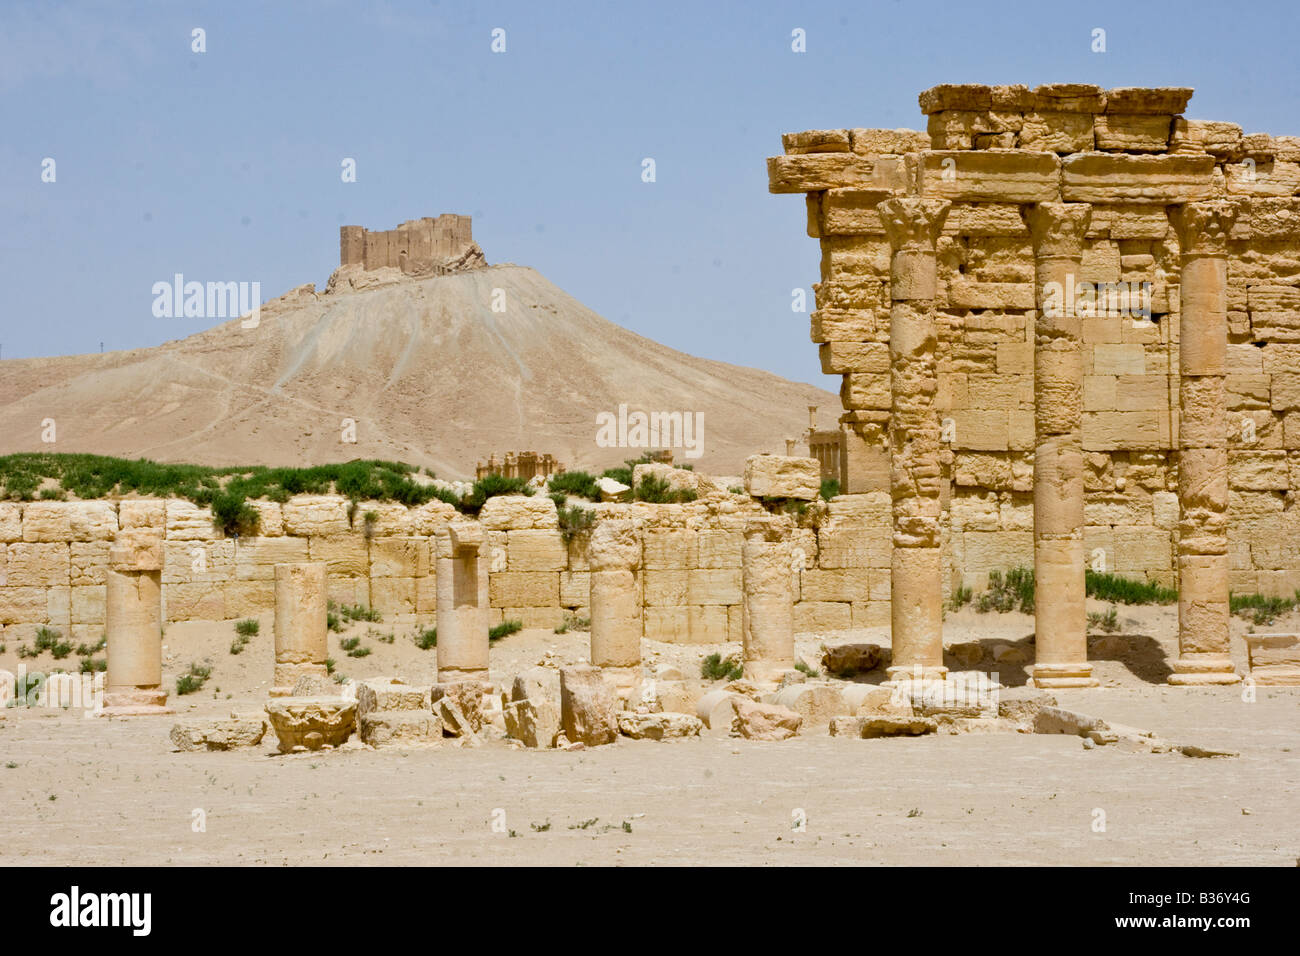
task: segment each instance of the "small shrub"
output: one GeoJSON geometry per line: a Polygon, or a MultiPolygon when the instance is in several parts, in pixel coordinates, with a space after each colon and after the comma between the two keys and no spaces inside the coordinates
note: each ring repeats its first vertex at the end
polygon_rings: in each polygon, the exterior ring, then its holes
{"type": "Polygon", "coordinates": [[[1099,573],[1087,568],[1085,572],[1085,586],[1087,596],[1110,603],[1134,605],[1153,604],[1165,605],[1175,603],[1179,597],[1177,591],[1149,581],[1138,581],[1118,575],[1099,573]]]}
{"type": "Polygon", "coordinates": [[[243,637],[250,637],[258,634],[260,630],[260,623],[255,619],[244,619],[236,622],[235,627],[236,634],[243,637]]]}
{"type": "Polygon", "coordinates": [[[1105,612],[1088,612],[1087,617],[1087,629],[1096,629],[1108,633],[1113,633],[1119,630],[1119,624],[1116,607],[1112,606],[1105,612]]]}
{"type": "Polygon", "coordinates": [[[494,641],[517,632],[521,630],[523,626],[521,621],[517,620],[507,620],[490,628],[489,633],[489,640],[494,641]]]}
{"type": "Polygon", "coordinates": [[[532,496],[535,490],[526,480],[519,478],[508,478],[498,474],[489,474],[475,482],[470,493],[466,497],[464,503],[466,510],[475,511],[480,509],[488,498],[499,495],[517,495],[532,496]]]}
{"type": "Polygon", "coordinates": [[[354,658],[363,658],[370,655],[372,653],[372,649],[368,647],[358,647],[346,652],[348,656],[354,658]]]}
{"type": "Polygon", "coordinates": [[[382,621],[382,615],[376,609],[359,604],[345,605],[340,608],[340,612],[344,620],[349,622],[362,621],[374,623],[382,621]]]}
{"type": "Polygon", "coordinates": [[[340,640],[340,648],[349,654],[360,645],[361,637],[353,637],[340,640]]]}
{"type": "Polygon", "coordinates": [[[214,526],[228,537],[245,537],[255,535],[259,529],[260,521],[260,513],[248,503],[243,495],[236,492],[223,492],[212,499],[211,505],[214,526]]]}
{"type": "Polygon", "coordinates": [[[576,506],[559,506],[558,510],[560,531],[563,541],[567,544],[579,536],[589,533],[596,521],[596,512],[592,509],[576,506]]]}
{"type": "Polygon", "coordinates": [[[1265,625],[1273,622],[1276,618],[1293,610],[1300,602],[1300,589],[1292,598],[1268,597],[1258,594],[1230,594],[1230,613],[1247,618],[1257,625],[1265,625]]]}
{"type": "Polygon", "coordinates": [[[949,605],[952,610],[957,610],[971,603],[973,596],[973,592],[971,588],[963,586],[958,586],[952,590],[949,605]]]}
{"type": "Polygon", "coordinates": [[[559,493],[578,496],[594,501],[600,501],[599,489],[596,483],[597,478],[584,471],[575,471],[552,475],[548,481],[548,486],[552,494],[559,493]]]}
{"type": "Polygon", "coordinates": [[[590,618],[577,616],[567,612],[561,624],[554,629],[554,633],[559,634],[567,633],[571,629],[586,631],[590,628],[590,618]]]}
{"type": "Polygon", "coordinates": [[[838,479],[831,478],[821,480],[819,493],[822,498],[828,501],[840,494],[840,484],[838,479]]]}
{"type": "Polygon", "coordinates": [[[743,665],[732,655],[723,659],[719,653],[713,653],[704,658],[701,667],[701,676],[708,680],[739,680],[743,675],[743,665]]]}
{"type": "Polygon", "coordinates": [[[698,494],[692,489],[682,489],[672,490],[667,481],[650,474],[643,474],[640,484],[635,487],[635,499],[649,503],[685,503],[696,500],[698,494]]]}
{"type": "Polygon", "coordinates": [[[332,675],[335,673],[336,661],[332,658],[328,658],[325,660],[325,664],[327,671],[327,675],[332,675]]]}
{"type": "Polygon", "coordinates": [[[419,649],[424,650],[429,650],[435,648],[437,643],[437,631],[436,627],[432,627],[419,632],[414,636],[414,642],[419,649]]]}
{"type": "Polygon", "coordinates": [[[999,571],[991,571],[989,575],[989,589],[981,595],[975,605],[977,610],[983,613],[990,611],[1004,613],[1014,610],[1019,610],[1024,613],[1033,614],[1035,606],[1034,595],[1035,581],[1033,568],[1017,567],[1009,570],[1005,576],[999,571]]]}
{"type": "Polygon", "coordinates": [[[178,678],[176,685],[176,691],[178,695],[185,695],[196,692],[200,689],[211,674],[211,668],[193,663],[191,663],[189,670],[178,678]]]}
{"type": "Polygon", "coordinates": [[[811,679],[817,679],[820,675],[819,671],[809,665],[802,659],[797,659],[794,665],[795,669],[806,675],[811,679]]]}

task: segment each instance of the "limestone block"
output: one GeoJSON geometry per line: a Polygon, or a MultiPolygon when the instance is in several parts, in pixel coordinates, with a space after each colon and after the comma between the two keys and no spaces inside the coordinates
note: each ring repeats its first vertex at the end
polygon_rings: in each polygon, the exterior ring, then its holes
{"type": "Polygon", "coordinates": [[[361,715],[358,719],[358,730],[360,741],[374,748],[393,747],[415,747],[422,748],[442,746],[444,735],[441,717],[426,709],[382,710],[361,715]]]}
{"type": "Polygon", "coordinates": [[[1032,282],[981,282],[962,277],[954,277],[947,283],[947,301],[952,308],[966,309],[1013,310],[1029,310],[1035,308],[1035,290],[1032,282]]]}
{"type": "Polygon", "coordinates": [[[1177,87],[1155,88],[1131,87],[1123,87],[1107,90],[1105,96],[1105,108],[1107,113],[1134,114],[1176,115],[1184,112],[1193,92],[1192,88],[1177,87]]]}
{"type": "Polygon", "coordinates": [[[1249,657],[1250,677],[1257,685],[1300,685],[1300,634],[1247,634],[1246,639],[1249,657]]]}
{"type": "Polygon", "coordinates": [[[338,697],[280,697],[267,700],[266,711],[278,739],[278,746],[281,754],[302,750],[318,750],[325,746],[336,747],[345,743],[355,729],[357,701],[338,697]]]}
{"type": "Polygon", "coordinates": [[[331,535],[344,535],[352,530],[348,517],[348,501],[339,495],[294,495],[282,505],[285,533],[295,536],[317,537],[331,535]]]}
{"type": "Polygon", "coordinates": [[[491,607],[559,607],[559,572],[527,572],[507,571],[489,575],[489,603],[491,607]]]}
{"type": "MultiPolygon", "coordinates": [[[[241,538],[237,547],[231,546],[229,553],[233,560],[234,577],[239,580],[273,581],[275,564],[305,562],[309,557],[309,543],[307,539],[295,537],[266,537],[241,538]]],[[[185,551],[184,564],[188,567],[190,560],[188,547],[182,545],[180,550],[185,551]]],[[[207,561],[212,568],[211,550],[207,561]]],[[[178,578],[177,580],[193,580],[193,578],[178,578]]]]}
{"type": "Polygon", "coordinates": [[[596,478],[596,487],[600,489],[600,501],[630,501],[632,497],[632,487],[612,478],[596,478]]]}
{"type": "Polygon", "coordinates": [[[1094,116],[1090,113],[1053,110],[1041,110],[1025,114],[1019,138],[1019,145],[1022,149],[1067,154],[1094,149],[1094,116]]]}
{"type": "Polygon", "coordinates": [[[793,629],[799,633],[821,633],[832,631],[846,630],[854,626],[852,604],[847,602],[823,602],[802,600],[793,607],[793,629]]]}
{"type": "Polygon", "coordinates": [[[686,571],[686,604],[697,605],[727,605],[740,603],[742,596],[742,572],[740,568],[703,569],[698,568],[686,571]]]}
{"type": "Polygon", "coordinates": [[[753,497],[816,500],[820,490],[820,465],[815,458],[804,458],[770,455],[757,455],[746,458],[744,482],[746,492],[753,497]]]}
{"type": "Polygon", "coordinates": [[[874,184],[875,162],[861,155],[846,152],[797,154],[771,157],[767,161],[769,192],[776,194],[817,191],[846,186],[865,186],[874,184]]]}
{"type": "Polygon", "coordinates": [[[14,543],[7,546],[7,559],[5,583],[12,587],[41,587],[71,584],[70,546],[66,543],[14,543]]]}
{"type": "Polygon", "coordinates": [[[1037,86],[1033,91],[1033,105],[1035,109],[1046,110],[1097,113],[1106,109],[1106,94],[1095,84],[1069,83],[1050,83],[1037,86]]]}
{"type": "Polygon", "coordinates": [[[200,507],[189,501],[170,499],[166,503],[166,540],[171,541],[200,541],[217,539],[221,536],[214,528],[212,515],[210,509],[200,507]]]}
{"type": "Polygon", "coordinates": [[[409,510],[408,525],[411,534],[433,538],[439,535],[450,521],[458,517],[459,513],[455,507],[438,499],[435,499],[409,510]]]}
{"type": "Polygon", "coordinates": [[[1212,194],[1213,156],[1171,155],[1155,156],[1086,152],[1067,157],[1062,164],[1062,194],[1065,201],[1108,203],[1142,203],[1175,204],[1210,198],[1212,194]]]}
{"type": "Polygon", "coordinates": [[[777,692],[774,703],[797,713],[802,717],[802,726],[827,725],[833,718],[845,714],[847,706],[842,685],[834,682],[808,681],[783,688],[777,692]]]}
{"type": "Polygon", "coordinates": [[[74,624],[104,625],[106,619],[106,584],[72,587],[71,594],[70,618],[74,624]]]}
{"type": "Polygon", "coordinates": [[[434,573],[429,539],[424,537],[392,536],[372,538],[369,542],[368,552],[369,562],[369,574],[371,578],[410,578],[427,576],[434,573]]]}
{"type": "Polygon", "coordinates": [[[781,705],[760,703],[737,697],[732,699],[733,713],[731,728],[732,735],[754,740],[777,741],[792,738],[799,733],[803,720],[801,715],[781,705]]]}
{"type": "Polygon", "coordinates": [[[260,536],[268,538],[284,536],[284,520],[282,507],[279,502],[257,500],[247,502],[258,515],[257,531],[260,536]]]}
{"type": "Polygon", "coordinates": [[[634,739],[666,740],[698,736],[704,728],[703,722],[697,717],[689,714],[672,712],[642,713],[622,711],[617,714],[618,729],[622,735],[634,739]]]}
{"type": "Polygon", "coordinates": [[[560,694],[560,676],[556,669],[537,667],[525,671],[515,677],[508,701],[503,699],[503,707],[508,736],[534,748],[548,748],[555,745],[555,740],[561,729],[560,694]]]}
{"type": "Polygon", "coordinates": [[[669,528],[647,528],[642,538],[644,547],[642,560],[646,569],[659,571],[683,570],[697,566],[696,553],[697,545],[695,533],[681,529],[669,528]]]}
{"type": "Polygon", "coordinates": [[[421,710],[429,712],[431,704],[431,685],[409,684],[397,678],[377,677],[356,682],[353,692],[357,701],[357,711],[359,718],[378,711],[400,711],[421,710]]]}
{"type": "Polygon", "coordinates": [[[908,129],[870,129],[856,128],[849,131],[851,150],[857,154],[902,154],[921,151],[929,148],[930,138],[928,134],[908,129]]]}
{"type": "Polygon", "coordinates": [[[992,105],[992,87],[980,84],[939,84],[920,93],[918,99],[922,113],[927,115],[946,110],[989,110],[992,105]]]}
{"type": "Polygon", "coordinates": [[[498,495],[487,499],[477,518],[485,531],[503,531],[537,529],[558,529],[558,513],[555,503],[547,496],[498,495]]]}
{"type": "Polygon", "coordinates": [[[885,232],[875,207],[879,202],[893,195],[892,189],[874,188],[848,188],[832,189],[823,193],[819,209],[819,236],[862,235],[882,236],[885,232]]]}
{"type": "Polygon", "coordinates": [[[686,643],[699,644],[712,644],[735,640],[735,632],[731,625],[731,617],[728,606],[714,605],[689,605],[686,609],[686,643]]]}
{"type": "Polygon", "coordinates": [[[838,130],[813,130],[782,134],[782,144],[786,155],[831,152],[848,152],[850,147],[849,132],[841,128],[838,130]]]}
{"type": "Polygon", "coordinates": [[[444,732],[447,736],[470,737],[479,733],[484,725],[483,707],[486,685],[476,679],[435,683],[430,690],[432,712],[441,719],[444,732]]]}
{"type": "Polygon", "coordinates": [[[313,537],[309,539],[309,561],[326,564],[330,578],[344,577],[367,578],[370,572],[369,542],[360,534],[350,533],[334,535],[313,537]]]}
{"type": "Polygon", "coordinates": [[[166,501],[161,499],[127,499],[118,502],[118,512],[120,529],[151,528],[161,532],[166,528],[166,501]]]}
{"type": "Polygon", "coordinates": [[[1160,153],[1167,151],[1172,130],[1173,115],[1110,112],[1095,116],[1094,130],[1097,150],[1160,153]]]}
{"type": "Polygon", "coordinates": [[[830,568],[806,570],[801,576],[801,597],[802,601],[821,602],[848,602],[865,599],[870,592],[869,581],[871,572],[865,566],[854,568],[830,568]]]}
{"type": "Polygon", "coordinates": [[[570,743],[580,743],[586,746],[595,746],[614,742],[618,735],[618,708],[613,689],[604,681],[600,669],[587,665],[560,668],[561,730],[570,743]]]}
{"type": "Polygon", "coordinates": [[[192,718],[179,721],[171,728],[170,738],[177,751],[225,751],[240,747],[256,746],[261,743],[267,728],[267,721],[261,714],[223,718],[192,718]]]}
{"type": "Polygon", "coordinates": [[[38,501],[25,504],[22,511],[23,532],[22,540],[26,542],[56,542],[106,540],[112,539],[118,530],[116,509],[113,503],[102,501],[88,501],[80,502],[38,501]]]}
{"type": "Polygon", "coordinates": [[[982,202],[1027,203],[1058,200],[1061,162],[1053,152],[1004,152],[957,150],[935,150],[922,153],[919,168],[920,194],[926,196],[957,201],[982,202]]]}

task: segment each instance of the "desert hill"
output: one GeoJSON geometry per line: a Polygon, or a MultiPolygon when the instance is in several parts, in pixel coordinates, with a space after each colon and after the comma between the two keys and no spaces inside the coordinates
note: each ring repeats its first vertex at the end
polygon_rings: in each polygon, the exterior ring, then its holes
{"type": "MultiPolygon", "coordinates": [[[[0,454],[27,451],[83,452],[203,464],[303,465],[376,457],[427,465],[445,477],[472,477],[475,461],[508,451],[551,452],[569,467],[604,468],[640,454],[641,449],[597,447],[597,413],[617,414],[620,403],[648,412],[703,412],[703,453],[694,465],[711,473],[738,474],[747,455],[760,451],[784,453],[784,438],[803,435],[809,404],[821,405],[819,427],[831,427],[841,410],[837,395],[758,370],[689,356],[619,327],[591,311],[530,268],[502,264],[438,277],[406,278],[354,291],[344,283],[322,294],[304,286],[262,306],[258,328],[247,329],[236,319],[157,347],[113,353],[0,361],[0,454]],[[55,420],[57,444],[41,443],[43,420],[55,420]],[[355,420],[356,443],[342,441],[344,419],[355,420]]],[[[796,325],[788,330],[793,344],[804,338],[796,325]]]]}

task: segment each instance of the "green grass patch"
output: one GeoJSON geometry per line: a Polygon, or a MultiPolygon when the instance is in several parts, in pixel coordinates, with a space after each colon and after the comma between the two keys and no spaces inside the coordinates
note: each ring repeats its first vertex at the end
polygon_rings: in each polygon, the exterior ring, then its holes
{"type": "Polygon", "coordinates": [[[559,634],[567,633],[571,629],[583,631],[589,630],[590,626],[590,618],[577,616],[570,613],[566,613],[561,624],[554,628],[554,633],[559,634]]]}
{"type": "Polygon", "coordinates": [[[349,622],[361,621],[370,622],[382,622],[382,614],[374,608],[359,604],[353,605],[344,605],[338,610],[344,621],[349,622]]]}
{"type": "Polygon", "coordinates": [[[419,649],[424,650],[429,650],[435,648],[437,644],[437,627],[433,627],[422,630],[414,636],[414,642],[419,649]]]}
{"type": "Polygon", "coordinates": [[[1034,592],[1035,580],[1033,568],[1016,567],[1007,571],[1005,575],[999,571],[989,572],[989,588],[975,600],[975,608],[982,613],[993,611],[1004,613],[1014,610],[1032,614],[1035,608],[1034,592]]]}
{"type": "Polygon", "coordinates": [[[1300,589],[1291,597],[1268,597],[1258,594],[1230,594],[1230,613],[1247,619],[1257,625],[1269,624],[1278,617],[1295,609],[1300,602],[1300,589]]]}
{"type": "Polygon", "coordinates": [[[489,633],[489,641],[495,641],[507,636],[519,632],[523,626],[521,620],[506,620],[501,623],[490,628],[489,633]]]}
{"type": "Polygon", "coordinates": [[[1150,581],[1139,581],[1113,574],[1105,574],[1086,569],[1085,574],[1086,596],[1111,603],[1134,605],[1155,604],[1166,605],[1177,602],[1179,592],[1150,581]]]}
{"type": "Polygon", "coordinates": [[[819,493],[822,498],[828,501],[840,494],[840,483],[838,479],[831,478],[821,480],[819,493]]]}
{"type": "Polygon", "coordinates": [[[179,696],[197,692],[211,675],[211,668],[194,663],[191,663],[189,670],[178,678],[176,684],[176,691],[179,696]]]}
{"type": "Polygon", "coordinates": [[[584,471],[573,471],[550,476],[548,483],[549,491],[553,494],[558,493],[582,497],[594,501],[600,501],[600,495],[596,477],[584,471]]]}
{"type": "Polygon", "coordinates": [[[1119,622],[1116,607],[1112,606],[1105,612],[1088,612],[1087,617],[1087,630],[1099,630],[1105,633],[1113,633],[1119,630],[1119,622]]]}

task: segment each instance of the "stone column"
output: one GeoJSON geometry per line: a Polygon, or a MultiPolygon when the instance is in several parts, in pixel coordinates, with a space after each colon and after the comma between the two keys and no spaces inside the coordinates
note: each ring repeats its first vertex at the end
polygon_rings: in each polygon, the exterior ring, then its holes
{"type": "Polygon", "coordinates": [[[788,519],[763,517],[751,519],[746,525],[742,550],[743,618],[743,676],[757,682],[775,684],[784,672],[794,668],[793,587],[792,552],[790,541],[791,524],[788,519]]]}
{"type": "Polygon", "coordinates": [[[1175,208],[1172,217],[1181,249],[1179,373],[1178,484],[1180,511],[1178,551],[1179,589],[1179,654],[1168,683],[1176,685],[1229,684],[1239,681],[1229,655],[1229,601],[1227,535],[1228,484],[1225,393],[1227,326],[1227,239],[1238,212],[1230,202],[1197,202],[1175,208]]]}
{"type": "Polygon", "coordinates": [[[893,533],[891,568],[891,629],[892,665],[888,671],[890,680],[945,678],[946,670],[942,663],[942,580],[940,534],[941,508],[940,420],[934,403],[937,389],[937,336],[934,313],[936,289],[936,243],[950,206],[946,200],[893,197],[876,205],[892,248],[890,279],[891,302],[890,321],[891,406],[889,429],[893,533]]]}
{"type": "Polygon", "coordinates": [[[591,533],[587,550],[590,579],[590,660],[593,665],[604,669],[608,680],[620,690],[630,690],[640,675],[642,626],[642,603],[639,585],[635,572],[641,564],[642,546],[635,522],[627,519],[607,519],[598,522],[591,533]]]}
{"type": "Polygon", "coordinates": [[[159,532],[147,529],[130,529],[119,532],[110,548],[106,580],[106,605],[107,669],[103,713],[110,715],[172,713],[166,706],[168,694],[162,687],[161,639],[162,632],[161,572],[163,565],[163,542],[159,532]]]}
{"type": "Polygon", "coordinates": [[[1029,206],[1023,215],[1031,236],[1035,259],[1036,313],[1034,334],[1035,444],[1033,485],[1036,661],[1031,675],[1034,686],[1048,688],[1097,686],[1087,659],[1084,541],[1084,500],[1082,432],[1083,353],[1081,320],[1070,291],[1077,287],[1084,240],[1092,212],[1089,204],[1049,202],[1029,206]]]}
{"type": "Polygon", "coordinates": [[[325,663],[328,653],[327,603],[328,599],[326,563],[281,563],[274,566],[274,644],[275,662],[272,686],[268,693],[272,697],[291,696],[299,678],[306,676],[326,679],[329,673],[325,663]]]}
{"type": "Polygon", "coordinates": [[[453,521],[437,537],[436,592],[437,660],[438,682],[487,679],[489,664],[489,622],[488,575],[482,526],[473,521],[453,521]]]}

